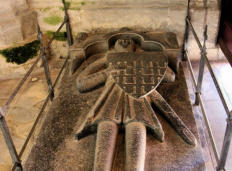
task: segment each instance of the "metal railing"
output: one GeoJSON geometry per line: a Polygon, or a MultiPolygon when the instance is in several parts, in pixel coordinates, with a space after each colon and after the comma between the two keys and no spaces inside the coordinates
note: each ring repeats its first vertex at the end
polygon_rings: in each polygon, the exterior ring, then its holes
{"type": "Polygon", "coordinates": [[[202,45],[194,28],[191,22],[190,14],[189,9],[190,11],[190,0],[188,0],[188,4],[186,20],[186,26],[184,40],[183,51],[183,60],[186,60],[190,71],[191,77],[193,81],[196,96],[195,97],[195,104],[198,105],[200,104],[201,109],[205,120],[208,132],[211,142],[215,158],[217,163],[217,167],[215,168],[217,171],[221,170],[225,170],[225,166],[232,137],[232,112],[229,108],[227,104],[223,94],[216,77],[210,64],[206,51],[207,29],[206,19],[207,17],[207,0],[204,0],[205,12],[205,18],[204,31],[203,35],[204,35],[203,45],[202,45]],[[225,133],[223,143],[222,149],[220,155],[219,154],[215,141],[209,121],[205,110],[204,103],[201,96],[201,90],[203,77],[204,73],[204,69],[205,65],[206,65],[213,80],[213,82],[219,95],[221,101],[226,112],[227,116],[227,124],[225,133]],[[201,56],[199,66],[198,78],[197,79],[195,78],[193,70],[190,59],[189,59],[187,50],[187,46],[189,34],[190,30],[201,52],[201,56]]]}
{"type": "MultiPolygon", "coordinates": [[[[56,85],[66,65],[69,58],[69,55],[68,55],[59,72],[53,84],[52,83],[50,76],[49,67],[47,63],[46,53],[45,52],[45,48],[43,44],[43,36],[39,26],[38,24],[38,39],[40,42],[40,53],[39,57],[38,57],[24,76],[16,87],[13,92],[8,99],[4,106],[0,108],[0,127],[7,146],[12,160],[13,164],[12,170],[22,171],[23,169],[21,161],[22,156],[27,146],[30,139],[31,138],[44,110],[47,105],[49,101],[49,99],[52,101],[54,97],[54,88],[56,85]],[[16,150],[15,146],[8,128],[7,123],[5,119],[6,112],[9,107],[9,106],[14,99],[21,88],[34,69],[35,67],[41,59],[42,58],[43,65],[44,71],[45,74],[49,92],[44,102],[30,131],[19,153],[16,150]]],[[[48,43],[47,48],[49,48],[51,44],[64,25],[66,25],[67,39],[68,45],[71,46],[73,42],[70,25],[69,18],[66,7],[65,2],[65,0],[62,0],[62,1],[64,8],[64,20],[48,43]]]]}
{"type": "MultiPolygon", "coordinates": [[[[38,25],[38,39],[40,42],[40,50],[41,54],[35,61],[31,67],[19,83],[5,104],[0,110],[0,127],[2,131],[4,138],[10,153],[13,164],[12,170],[16,170],[20,171],[24,169],[22,168],[21,160],[22,156],[35,129],[37,124],[40,119],[43,112],[50,99],[52,101],[54,97],[54,88],[56,85],[67,63],[69,56],[66,59],[53,85],[50,76],[49,68],[47,63],[45,49],[42,42],[43,42],[42,31],[41,33],[40,29],[38,25]],[[42,57],[44,70],[46,77],[49,92],[31,129],[19,153],[17,153],[15,146],[10,134],[5,118],[5,113],[11,103],[37,64],[42,57]]],[[[191,22],[190,13],[189,11],[190,7],[190,0],[188,0],[188,4],[186,20],[186,25],[184,38],[183,53],[183,60],[187,61],[193,81],[196,95],[195,104],[199,105],[200,104],[212,145],[215,156],[217,163],[216,170],[225,170],[225,165],[230,145],[232,134],[232,111],[228,107],[212,68],[208,59],[206,51],[207,30],[207,26],[205,23],[203,46],[199,39],[191,22]],[[226,112],[228,116],[227,123],[222,149],[220,156],[212,133],[211,127],[206,114],[204,104],[201,95],[201,90],[205,64],[207,66],[214,83],[218,92],[223,105],[226,112]],[[187,45],[190,31],[191,31],[196,41],[201,52],[201,57],[199,66],[198,79],[195,78],[190,59],[188,58],[187,45]]],[[[70,25],[69,18],[64,0],[62,0],[64,8],[64,20],[53,36],[48,43],[49,48],[51,44],[64,25],[66,25],[66,28],[68,45],[71,46],[73,41],[72,38],[70,25]]],[[[207,6],[207,0],[205,0],[206,3],[203,5],[207,6]]],[[[207,7],[206,8],[206,15],[207,13],[207,7]]]]}

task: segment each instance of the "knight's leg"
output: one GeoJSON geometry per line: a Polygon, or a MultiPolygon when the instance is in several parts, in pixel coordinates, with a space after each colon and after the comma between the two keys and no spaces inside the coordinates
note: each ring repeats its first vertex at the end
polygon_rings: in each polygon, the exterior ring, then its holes
{"type": "Polygon", "coordinates": [[[112,167],[113,157],[114,157],[114,153],[118,131],[118,127],[117,126],[114,122],[110,121],[103,121],[98,124],[97,138],[95,151],[94,170],[95,171],[110,171],[112,167]]]}
{"type": "Polygon", "coordinates": [[[171,107],[159,93],[155,90],[149,95],[149,96],[151,100],[155,105],[162,113],[166,119],[170,122],[173,127],[182,138],[184,140],[189,144],[192,145],[196,145],[197,143],[197,142],[194,135],[192,133],[186,126],[183,122],[171,107]]]}
{"type": "Polygon", "coordinates": [[[145,154],[146,148],[146,129],[143,123],[139,122],[130,122],[132,123],[128,123],[125,128],[126,130],[126,137],[125,135],[126,143],[126,171],[143,171],[144,169],[145,154]]]}

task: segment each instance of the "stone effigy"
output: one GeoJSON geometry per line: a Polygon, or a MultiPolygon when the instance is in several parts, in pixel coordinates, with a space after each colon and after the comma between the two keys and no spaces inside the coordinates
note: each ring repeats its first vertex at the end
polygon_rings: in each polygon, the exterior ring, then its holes
{"type": "Polygon", "coordinates": [[[174,82],[179,66],[178,58],[169,54],[166,50],[167,46],[178,47],[177,42],[172,38],[176,36],[173,33],[159,34],[152,38],[142,33],[136,33],[128,29],[122,29],[118,32],[115,32],[104,35],[100,35],[97,41],[88,40],[84,34],[79,36],[85,39],[72,50],[79,53],[71,53],[70,73],[75,73],[76,69],[84,62],[86,58],[94,58],[93,62],[81,71],[76,80],[77,88],[79,92],[84,93],[99,88],[100,85],[104,85],[103,91],[87,115],[86,119],[77,131],[76,138],[80,139],[94,133],[97,133],[93,170],[111,170],[114,156],[118,133],[125,130],[125,170],[144,170],[146,154],[146,138],[148,133],[161,142],[164,142],[164,132],[161,124],[157,116],[157,112],[163,116],[185,142],[193,147],[197,144],[196,138],[172,108],[160,94],[156,89],[163,82],[174,82]]]}

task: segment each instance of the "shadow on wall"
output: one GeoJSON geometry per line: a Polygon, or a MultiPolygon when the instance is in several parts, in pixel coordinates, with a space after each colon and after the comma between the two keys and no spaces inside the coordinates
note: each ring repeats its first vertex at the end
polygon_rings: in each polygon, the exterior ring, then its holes
{"type": "Polygon", "coordinates": [[[227,58],[231,65],[232,65],[232,15],[231,17],[232,1],[230,0],[222,0],[221,3],[221,10],[220,27],[219,34],[217,39],[220,46],[224,54],[227,58]]]}

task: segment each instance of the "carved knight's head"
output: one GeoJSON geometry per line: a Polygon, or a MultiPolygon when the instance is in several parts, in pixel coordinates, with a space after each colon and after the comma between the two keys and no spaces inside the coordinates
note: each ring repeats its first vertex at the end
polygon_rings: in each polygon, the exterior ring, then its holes
{"type": "Polygon", "coordinates": [[[131,39],[118,39],[115,44],[115,47],[114,47],[117,52],[133,52],[135,49],[135,42],[131,39]]]}

